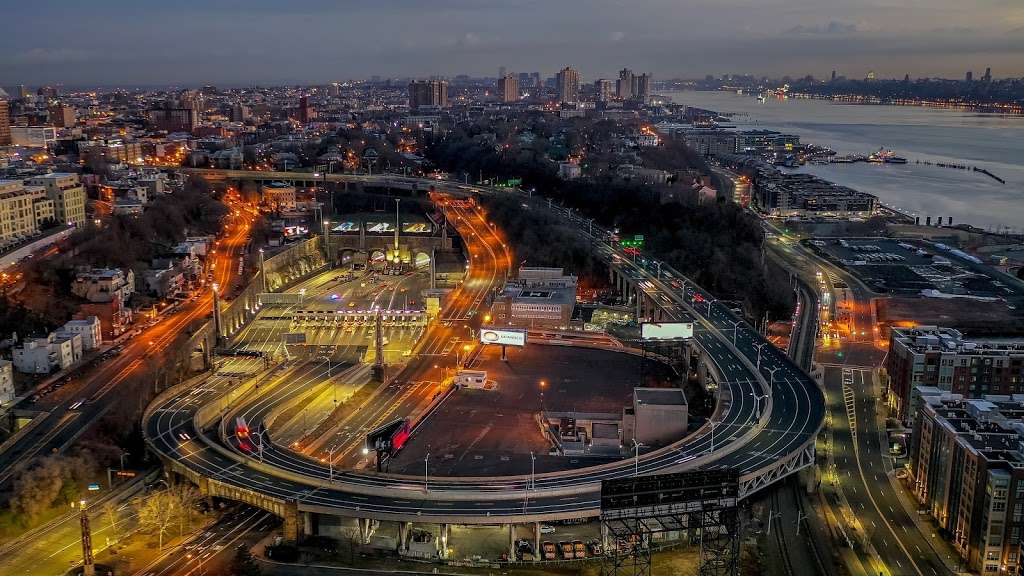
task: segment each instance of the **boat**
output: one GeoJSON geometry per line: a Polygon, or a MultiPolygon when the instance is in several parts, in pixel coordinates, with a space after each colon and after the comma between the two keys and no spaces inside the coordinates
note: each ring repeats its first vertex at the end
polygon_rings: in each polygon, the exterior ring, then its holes
{"type": "Polygon", "coordinates": [[[905,158],[897,156],[893,151],[882,147],[877,152],[873,153],[867,157],[867,161],[873,163],[907,164],[907,160],[905,158]]]}

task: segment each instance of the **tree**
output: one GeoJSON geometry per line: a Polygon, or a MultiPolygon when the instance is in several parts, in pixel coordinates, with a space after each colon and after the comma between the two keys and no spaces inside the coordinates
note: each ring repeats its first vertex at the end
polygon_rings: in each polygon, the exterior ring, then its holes
{"type": "Polygon", "coordinates": [[[136,502],[140,526],[145,529],[154,530],[158,537],[158,549],[162,551],[165,534],[169,532],[180,512],[177,507],[177,502],[169,489],[152,493],[136,502]]]}
{"type": "Polygon", "coordinates": [[[261,572],[260,568],[252,554],[244,545],[240,545],[237,549],[231,564],[230,569],[232,576],[260,576],[261,572]]]}

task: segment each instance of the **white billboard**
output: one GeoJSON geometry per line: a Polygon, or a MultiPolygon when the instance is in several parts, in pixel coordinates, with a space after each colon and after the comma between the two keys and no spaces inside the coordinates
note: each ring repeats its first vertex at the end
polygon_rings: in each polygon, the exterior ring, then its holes
{"type": "Polygon", "coordinates": [[[693,337],[693,322],[664,322],[662,323],[641,323],[641,338],[645,341],[655,341],[689,339],[693,337]]]}
{"type": "Polygon", "coordinates": [[[492,344],[525,347],[527,334],[525,330],[502,329],[482,327],[480,331],[480,342],[483,344],[492,344]]]}

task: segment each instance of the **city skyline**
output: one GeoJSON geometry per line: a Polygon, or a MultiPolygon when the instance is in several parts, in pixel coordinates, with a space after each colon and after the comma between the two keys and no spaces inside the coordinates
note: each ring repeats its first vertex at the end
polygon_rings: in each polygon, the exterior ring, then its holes
{"type": "Polygon", "coordinates": [[[100,12],[93,5],[81,6],[45,2],[10,8],[5,16],[12,25],[0,44],[7,57],[0,61],[2,85],[59,83],[72,86],[319,83],[347,78],[452,76],[459,73],[493,77],[500,65],[511,71],[540,71],[547,77],[568,64],[579,70],[585,81],[613,77],[618,68],[630,65],[653,73],[656,78],[702,77],[706,74],[739,73],[825,77],[833,68],[850,77],[862,77],[873,69],[879,77],[928,76],[962,78],[966,70],[992,67],[997,77],[1024,76],[1019,54],[1024,50],[1024,10],[1006,0],[985,0],[966,7],[947,0],[887,5],[871,0],[838,3],[783,0],[749,5],[741,1],[625,4],[610,1],[568,2],[549,7],[527,0],[501,3],[449,0],[431,5],[429,12],[407,0],[382,6],[314,1],[284,7],[265,1],[243,3],[226,0],[140,8],[121,0],[110,0],[100,12]],[[52,14],[60,13],[90,34],[42,36],[31,32],[52,23],[52,14]]]}

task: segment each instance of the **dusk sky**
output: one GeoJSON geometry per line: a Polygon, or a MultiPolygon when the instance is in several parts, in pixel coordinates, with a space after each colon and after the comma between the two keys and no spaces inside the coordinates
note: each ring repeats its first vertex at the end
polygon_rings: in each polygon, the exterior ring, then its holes
{"type": "Polygon", "coordinates": [[[514,71],[552,73],[564,65],[577,66],[586,81],[611,76],[624,65],[663,78],[729,73],[826,76],[833,69],[852,77],[862,77],[871,69],[881,76],[942,76],[960,78],[968,68],[979,74],[990,65],[996,77],[1024,76],[1024,2],[1020,0],[548,0],[385,0],[378,2],[339,0],[181,0],[173,2],[38,0],[5,5],[0,43],[0,86],[60,84],[83,86],[192,84],[313,83],[371,76],[496,75],[499,65],[514,71]]]}

